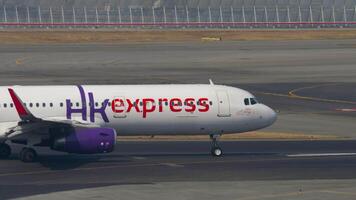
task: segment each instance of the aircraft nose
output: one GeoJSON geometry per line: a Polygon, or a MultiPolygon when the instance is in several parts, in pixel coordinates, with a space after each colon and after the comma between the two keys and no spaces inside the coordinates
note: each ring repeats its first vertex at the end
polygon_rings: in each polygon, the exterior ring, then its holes
{"type": "Polygon", "coordinates": [[[277,115],[275,111],[269,107],[265,105],[263,105],[263,108],[262,115],[266,123],[265,125],[268,126],[272,125],[277,119],[277,115]]]}

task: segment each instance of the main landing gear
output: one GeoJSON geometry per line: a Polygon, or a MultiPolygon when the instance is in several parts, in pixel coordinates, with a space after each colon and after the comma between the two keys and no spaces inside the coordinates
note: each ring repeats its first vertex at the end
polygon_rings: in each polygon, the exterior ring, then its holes
{"type": "Polygon", "coordinates": [[[36,161],[37,157],[37,154],[35,150],[31,148],[25,147],[24,147],[19,154],[19,157],[21,161],[26,162],[32,162],[36,161]]]}
{"type": "MultiPolygon", "coordinates": [[[[19,156],[20,160],[24,162],[32,162],[36,161],[37,157],[37,154],[35,150],[31,148],[27,147],[25,147],[20,151],[19,156]]],[[[9,157],[11,154],[11,148],[8,144],[4,143],[0,143],[0,157],[1,159],[5,159],[9,157]]]]}
{"type": "Polygon", "coordinates": [[[211,154],[216,157],[218,157],[222,156],[222,150],[219,146],[218,143],[218,138],[221,136],[219,135],[210,135],[210,138],[212,141],[211,154]]]}
{"type": "Polygon", "coordinates": [[[11,154],[11,149],[9,145],[5,143],[0,143],[0,158],[8,158],[11,154]]]}

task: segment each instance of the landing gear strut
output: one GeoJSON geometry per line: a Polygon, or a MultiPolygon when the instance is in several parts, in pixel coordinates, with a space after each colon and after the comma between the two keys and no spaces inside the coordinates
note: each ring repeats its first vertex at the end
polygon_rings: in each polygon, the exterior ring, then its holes
{"type": "Polygon", "coordinates": [[[211,153],[213,156],[218,157],[222,156],[222,149],[219,147],[218,142],[218,137],[219,139],[220,135],[210,135],[211,141],[212,139],[212,144],[211,153]]]}
{"type": "Polygon", "coordinates": [[[8,158],[11,154],[11,149],[9,145],[4,143],[0,143],[0,158],[8,158]]]}
{"type": "Polygon", "coordinates": [[[32,162],[36,161],[37,157],[37,154],[35,150],[31,148],[26,147],[22,149],[19,155],[20,160],[24,162],[32,162]]]}

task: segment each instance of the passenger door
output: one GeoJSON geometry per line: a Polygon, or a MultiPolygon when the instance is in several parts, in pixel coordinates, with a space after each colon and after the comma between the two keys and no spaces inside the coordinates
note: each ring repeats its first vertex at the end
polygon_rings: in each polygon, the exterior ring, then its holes
{"type": "Polygon", "coordinates": [[[230,104],[229,97],[227,91],[225,91],[219,90],[221,91],[217,91],[218,107],[218,117],[230,117],[231,115],[230,108],[230,104]]]}

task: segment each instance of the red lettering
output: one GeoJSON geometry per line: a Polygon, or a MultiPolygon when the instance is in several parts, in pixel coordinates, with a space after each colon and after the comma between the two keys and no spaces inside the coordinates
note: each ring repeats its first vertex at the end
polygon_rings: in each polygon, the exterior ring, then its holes
{"type": "Polygon", "coordinates": [[[146,118],[147,114],[147,113],[152,112],[155,110],[156,106],[154,105],[155,101],[154,99],[145,98],[144,100],[143,98],[143,118],[146,118]],[[151,105],[149,108],[148,104],[151,103],[151,105]]]}
{"type": "Polygon", "coordinates": [[[168,99],[166,98],[160,98],[159,101],[159,112],[163,112],[163,110],[164,102],[168,102],[168,99]]]}
{"type": "Polygon", "coordinates": [[[201,112],[206,112],[210,109],[209,108],[208,98],[201,98],[197,101],[199,102],[199,106],[203,107],[201,108],[197,109],[201,112]]]}
{"type": "Polygon", "coordinates": [[[133,104],[130,100],[131,99],[126,99],[128,104],[127,112],[130,112],[132,108],[135,108],[136,112],[140,112],[139,105],[139,99],[136,99],[133,104]]]}
{"type": "Polygon", "coordinates": [[[195,103],[195,99],[193,98],[186,98],[185,101],[185,103],[187,107],[185,109],[186,112],[194,112],[196,109],[196,105],[193,103],[195,103]]]}
{"type": "Polygon", "coordinates": [[[120,113],[124,112],[125,108],[124,101],[121,99],[116,99],[112,100],[112,102],[111,107],[113,112],[116,113],[120,113]]]}
{"type": "Polygon", "coordinates": [[[170,103],[170,110],[173,112],[180,112],[182,111],[181,104],[182,106],[182,102],[181,99],[177,98],[173,98],[171,99],[169,105],[170,103]]]}
{"type": "MultiPolygon", "coordinates": [[[[197,104],[195,99],[191,97],[184,99],[184,108],[181,98],[174,98],[170,99],[164,98],[158,98],[158,106],[155,105],[155,100],[150,98],[146,98],[142,99],[142,106],[143,118],[147,117],[148,113],[151,113],[155,111],[157,106],[159,112],[163,112],[163,108],[168,102],[171,112],[180,112],[184,109],[185,112],[194,112],[197,110],[200,112],[205,112],[209,111],[210,107],[208,98],[199,98],[197,104]]],[[[140,112],[140,99],[132,100],[126,98],[127,106],[125,106],[125,100],[118,98],[112,100],[111,108],[114,113],[121,113],[125,112],[125,108],[127,107],[126,113],[132,111],[130,110],[135,110],[136,112],[140,112]]]]}

